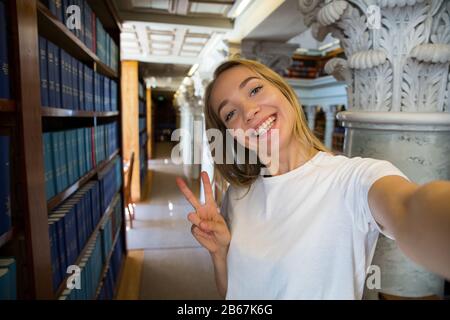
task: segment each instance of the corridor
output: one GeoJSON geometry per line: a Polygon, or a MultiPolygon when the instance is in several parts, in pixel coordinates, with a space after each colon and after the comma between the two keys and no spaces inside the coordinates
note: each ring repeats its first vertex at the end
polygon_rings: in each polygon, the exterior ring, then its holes
{"type": "MultiPolygon", "coordinates": [[[[142,269],[138,299],[220,299],[215,287],[213,268],[209,253],[196,242],[190,231],[190,224],[186,217],[192,208],[179,191],[175,183],[175,177],[183,175],[182,167],[172,163],[170,159],[171,142],[161,142],[156,144],[155,159],[149,160],[150,179],[151,187],[144,200],[137,204],[133,228],[128,230],[127,235],[128,248],[132,254],[136,250],[143,250],[142,269]]],[[[190,180],[190,185],[198,192],[194,187],[198,182],[190,180]]]]}

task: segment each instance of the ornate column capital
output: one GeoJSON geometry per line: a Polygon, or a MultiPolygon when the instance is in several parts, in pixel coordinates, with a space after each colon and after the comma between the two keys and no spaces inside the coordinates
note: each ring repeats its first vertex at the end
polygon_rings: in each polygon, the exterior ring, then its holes
{"type": "Polygon", "coordinates": [[[449,73],[450,57],[450,2],[442,0],[346,0],[327,1],[315,0],[299,0],[299,6],[305,17],[305,23],[313,28],[313,35],[319,40],[329,33],[340,40],[348,59],[335,58],[329,61],[325,70],[340,80],[345,80],[349,88],[349,101],[348,105],[350,110],[389,112],[437,112],[450,111],[450,77],[449,73]]]}

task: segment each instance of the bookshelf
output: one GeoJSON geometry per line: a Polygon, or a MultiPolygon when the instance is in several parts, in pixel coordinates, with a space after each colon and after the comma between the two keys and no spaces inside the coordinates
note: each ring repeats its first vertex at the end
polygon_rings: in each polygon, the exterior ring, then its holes
{"type": "MultiPolygon", "coordinates": [[[[0,236],[0,257],[12,256],[16,259],[17,277],[17,299],[58,299],[66,287],[63,280],[57,290],[53,290],[52,265],[52,255],[49,232],[49,216],[53,210],[70,201],[78,201],[74,195],[102,177],[104,171],[123,158],[121,135],[122,128],[120,90],[115,91],[117,102],[117,110],[75,110],[51,107],[41,105],[41,84],[39,38],[43,37],[95,72],[120,84],[120,67],[115,70],[84,43],[55,16],[44,3],[37,0],[5,1],[8,15],[9,57],[10,75],[11,97],[0,99],[0,131],[9,130],[11,139],[11,200],[12,226],[9,231],[0,236]],[[47,200],[46,189],[46,165],[44,157],[44,133],[89,127],[92,134],[92,155],[99,147],[95,135],[100,126],[116,125],[117,129],[116,135],[118,148],[109,154],[106,150],[104,159],[93,156],[93,167],[83,174],[66,188],[47,200]]],[[[107,270],[119,242],[122,248],[126,248],[125,223],[123,205],[123,185],[119,184],[118,189],[99,222],[90,234],[86,243],[80,250],[75,264],[79,264],[82,258],[91,253],[93,239],[100,239],[101,225],[112,216],[112,203],[119,207],[120,219],[115,218],[117,225],[108,259],[104,263],[101,270],[107,270]]],[[[120,38],[120,25],[108,0],[85,0],[95,15],[97,24],[101,23],[107,36],[118,45],[120,38]]],[[[118,268],[119,280],[126,249],[120,251],[118,268]]],[[[99,293],[103,288],[105,274],[102,274],[96,286],[99,293]]],[[[84,4],[83,0],[76,0],[73,4],[84,4]]],[[[110,89],[105,89],[109,97],[110,89]]],[[[106,134],[102,139],[109,139],[106,134]]]]}
{"type": "Polygon", "coordinates": [[[324,70],[324,66],[331,58],[338,57],[343,57],[345,56],[344,52],[342,48],[339,48],[323,54],[317,55],[299,54],[295,54],[292,58],[292,63],[290,67],[286,70],[285,77],[290,78],[313,79],[327,75],[324,70]]]}

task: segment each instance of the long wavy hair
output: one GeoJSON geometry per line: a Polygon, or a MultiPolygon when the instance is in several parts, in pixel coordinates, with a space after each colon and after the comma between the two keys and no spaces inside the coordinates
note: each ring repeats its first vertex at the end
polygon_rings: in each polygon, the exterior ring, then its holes
{"type": "MultiPolygon", "coordinates": [[[[226,135],[227,137],[227,129],[219,117],[213,110],[211,103],[211,93],[219,76],[226,71],[235,67],[242,66],[249,69],[279,89],[282,94],[287,98],[294,112],[296,119],[294,127],[294,136],[302,142],[319,151],[328,151],[321,141],[312,133],[307,124],[304,113],[295,93],[288,83],[279,75],[266,66],[256,61],[238,58],[233,58],[224,62],[217,67],[214,73],[213,79],[208,85],[205,91],[204,102],[204,109],[206,129],[219,129],[222,134],[222,141],[215,141],[216,145],[227,146],[226,135]]],[[[237,143],[233,143],[231,159],[233,159],[233,163],[227,163],[229,148],[224,148],[225,152],[221,154],[223,158],[218,161],[214,161],[214,166],[219,172],[231,185],[238,186],[249,187],[256,180],[264,166],[258,159],[256,163],[247,163],[241,164],[241,161],[237,161],[236,155],[238,154],[237,148],[242,147],[237,143]]],[[[244,147],[245,156],[248,160],[252,151],[244,147]]]]}

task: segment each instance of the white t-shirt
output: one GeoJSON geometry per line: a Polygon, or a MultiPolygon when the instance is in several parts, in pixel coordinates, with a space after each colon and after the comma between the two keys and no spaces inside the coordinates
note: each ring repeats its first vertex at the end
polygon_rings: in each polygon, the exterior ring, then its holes
{"type": "Polygon", "coordinates": [[[372,184],[381,177],[391,175],[398,175],[408,179],[394,166],[388,162],[368,158],[336,156],[323,152],[318,152],[312,159],[303,165],[282,175],[271,177],[260,177],[254,182],[246,195],[247,188],[228,187],[221,210],[230,228],[232,237],[227,259],[228,277],[227,299],[361,299],[365,282],[366,271],[370,265],[380,230],[370,211],[368,203],[368,192],[372,184]]]}

